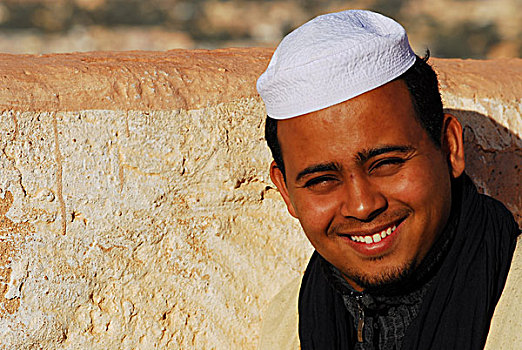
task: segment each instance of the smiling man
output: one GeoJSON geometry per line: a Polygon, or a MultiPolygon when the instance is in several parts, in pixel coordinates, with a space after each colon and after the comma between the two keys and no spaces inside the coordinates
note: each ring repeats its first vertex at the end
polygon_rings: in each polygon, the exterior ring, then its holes
{"type": "Polygon", "coordinates": [[[264,322],[260,348],[345,349],[479,349],[484,347],[495,307],[501,295],[509,272],[519,230],[511,214],[499,202],[478,193],[465,173],[462,128],[455,116],[443,113],[436,75],[427,63],[412,52],[403,28],[391,19],[369,11],[347,11],[318,17],[289,34],[277,48],[267,69],[259,79],[257,88],[267,108],[266,138],[274,158],[270,168],[271,178],[279,190],[291,215],[298,219],[307,237],[315,249],[303,278],[297,286],[288,287],[274,301],[264,322]]]}

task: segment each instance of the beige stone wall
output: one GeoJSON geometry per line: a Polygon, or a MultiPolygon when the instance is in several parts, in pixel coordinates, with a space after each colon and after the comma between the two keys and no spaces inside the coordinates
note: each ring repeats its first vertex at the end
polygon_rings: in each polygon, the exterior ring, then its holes
{"type": "MultiPolygon", "coordinates": [[[[215,51],[126,52],[36,56],[0,55],[0,349],[253,349],[256,344],[261,313],[268,300],[289,280],[300,274],[311,251],[296,221],[290,218],[268,177],[269,152],[263,139],[264,110],[255,91],[255,80],[267,64],[271,51],[262,49],[232,49],[215,51]]],[[[520,196],[522,60],[498,61],[461,61],[433,60],[440,73],[445,104],[465,123],[469,170],[483,190],[503,199],[521,221],[522,205],[520,196]]]]}

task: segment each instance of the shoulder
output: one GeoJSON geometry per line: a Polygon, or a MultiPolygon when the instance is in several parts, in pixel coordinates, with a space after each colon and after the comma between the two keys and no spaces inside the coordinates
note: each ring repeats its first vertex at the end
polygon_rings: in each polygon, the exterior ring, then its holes
{"type": "Polygon", "coordinates": [[[273,349],[299,349],[298,328],[298,297],[302,279],[300,277],[293,280],[288,284],[272,299],[263,315],[261,334],[258,350],[273,349]]]}
{"type": "Polygon", "coordinates": [[[495,309],[492,319],[485,349],[522,349],[522,293],[521,289],[522,283],[522,234],[517,238],[517,244],[513,256],[509,272],[504,289],[495,309]]]}

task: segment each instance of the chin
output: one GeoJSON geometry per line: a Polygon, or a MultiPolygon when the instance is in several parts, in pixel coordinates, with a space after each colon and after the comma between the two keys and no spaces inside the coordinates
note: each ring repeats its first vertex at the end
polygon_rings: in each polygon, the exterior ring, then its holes
{"type": "MultiPolygon", "coordinates": [[[[354,282],[363,289],[374,289],[399,284],[407,279],[412,275],[416,265],[414,261],[409,261],[401,266],[391,267],[384,269],[378,274],[365,274],[358,271],[346,271],[349,273],[342,273],[346,278],[354,282]]],[[[375,260],[376,264],[380,258],[376,258],[375,260]]]]}

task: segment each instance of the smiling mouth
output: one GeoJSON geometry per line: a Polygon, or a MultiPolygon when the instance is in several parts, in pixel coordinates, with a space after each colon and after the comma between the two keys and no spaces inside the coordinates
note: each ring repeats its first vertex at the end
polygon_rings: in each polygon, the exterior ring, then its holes
{"type": "Polygon", "coordinates": [[[396,229],[397,228],[396,224],[393,225],[381,231],[374,234],[368,235],[352,235],[351,234],[350,239],[355,242],[367,244],[377,243],[391,235],[396,229]]]}

